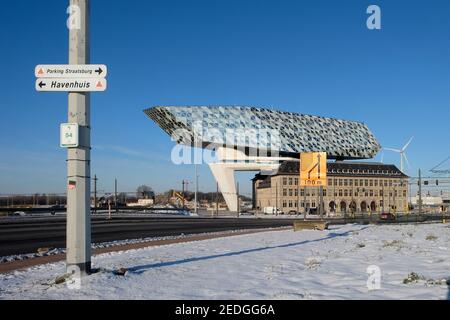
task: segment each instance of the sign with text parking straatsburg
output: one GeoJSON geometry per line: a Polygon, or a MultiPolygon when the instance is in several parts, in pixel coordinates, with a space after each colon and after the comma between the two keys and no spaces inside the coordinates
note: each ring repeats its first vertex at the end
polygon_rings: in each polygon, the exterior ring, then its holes
{"type": "Polygon", "coordinates": [[[35,76],[38,78],[105,78],[107,74],[107,65],[96,65],[37,65],[35,68],[35,76]]]}
{"type": "Polygon", "coordinates": [[[40,92],[99,92],[107,90],[107,82],[105,78],[108,71],[107,66],[101,64],[99,65],[37,65],[35,68],[35,75],[37,78],[35,84],[35,89],[40,92]]]}

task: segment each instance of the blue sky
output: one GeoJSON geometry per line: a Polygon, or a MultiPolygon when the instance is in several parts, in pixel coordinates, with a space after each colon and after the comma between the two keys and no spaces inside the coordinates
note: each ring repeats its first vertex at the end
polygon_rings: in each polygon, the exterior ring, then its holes
{"type": "MultiPolygon", "coordinates": [[[[169,159],[173,144],[165,133],[144,115],[142,109],[156,105],[241,105],[266,106],[289,111],[357,120],[366,123],[385,147],[400,147],[412,136],[416,137],[408,152],[412,173],[421,168],[426,171],[450,155],[449,128],[450,104],[450,2],[446,0],[420,1],[347,0],[343,1],[259,1],[255,0],[199,1],[123,1],[91,0],[91,62],[107,64],[109,68],[107,92],[92,94],[92,174],[99,176],[99,190],[112,190],[115,176],[121,190],[134,191],[139,184],[147,184],[159,191],[180,186],[183,178],[194,181],[193,166],[174,166],[169,159]],[[371,31],[366,28],[366,8],[371,4],[380,5],[382,12],[382,30],[371,31]]],[[[67,1],[55,0],[39,1],[18,0],[1,3],[0,36],[2,40],[0,90],[0,193],[65,192],[66,151],[59,148],[59,124],[67,121],[67,95],[63,93],[37,93],[34,89],[34,65],[67,63],[68,31],[65,26],[67,1]]],[[[208,168],[201,166],[200,190],[214,190],[215,184],[208,168]]],[[[250,191],[249,174],[238,174],[244,192],[250,191]]],[[[399,155],[386,152],[385,162],[399,163],[399,155]]]]}

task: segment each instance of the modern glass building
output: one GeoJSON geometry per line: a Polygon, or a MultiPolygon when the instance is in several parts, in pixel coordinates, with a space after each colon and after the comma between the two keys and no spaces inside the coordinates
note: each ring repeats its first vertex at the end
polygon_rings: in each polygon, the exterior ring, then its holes
{"type": "Polygon", "coordinates": [[[261,108],[237,106],[157,106],[143,111],[179,144],[215,149],[218,163],[208,163],[230,210],[234,211],[238,210],[238,205],[234,175],[235,171],[269,171],[278,170],[282,161],[298,161],[300,152],[326,152],[329,159],[343,160],[354,159],[369,159],[374,157],[382,148],[367,126],[360,122],[286,112],[265,108],[261,108]]]}
{"type": "Polygon", "coordinates": [[[366,159],[373,158],[380,150],[380,145],[367,126],[360,122],[286,112],[264,108],[246,107],[239,106],[233,107],[219,106],[215,107],[199,106],[159,106],[143,111],[167,133],[179,143],[188,145],[192,145],[196,141],[204,147],[227,144],[228,147],[241,147],[256,150],[269,150],[285,156],[297,157],[300,152],[326,152],[329,159],[366,159]]]}

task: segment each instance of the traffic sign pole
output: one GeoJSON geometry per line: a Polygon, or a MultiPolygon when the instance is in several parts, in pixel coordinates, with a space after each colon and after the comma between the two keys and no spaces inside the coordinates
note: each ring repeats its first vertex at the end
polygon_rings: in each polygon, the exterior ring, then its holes
{"type": "MultiPolygon", "coordinates": [[[[77,271],[81,274],[89,274],[91,270],[91,224],[90,201],[90,151],[91,147],[90,140],[90,92],[69,92],[68,97],[68,122],[79,124],[79,146],[75,148],[68,148],[67,171],[67,241],[66,264],[69,274],[77,271]]],[[[89,27],[89,0],[70,0],[70,6],[78,6],[81,22],[80,29],[69,29],[69,65],[90,64],[89,27]]]]}

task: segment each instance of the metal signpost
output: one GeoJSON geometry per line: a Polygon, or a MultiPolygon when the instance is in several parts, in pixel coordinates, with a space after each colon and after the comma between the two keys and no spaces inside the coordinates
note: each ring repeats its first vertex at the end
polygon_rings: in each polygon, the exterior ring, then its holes
{"type": "Polygon", "coordinates": [[[67,148],[67,246],[66,261],[68,273],[89,274],[91,270],[91,224],[90,201],[90,152],[91,148],[90,129],[90,92],[105,91],[108,84],[104,78],[107,74],[107,67],[103,65],[90,65],[89,16],[90,9],[88,0],[70,0],[70,8],[77,8],[76,13],[78,23],[69,26],[69,65],[39,65],[35,67],[36,83],[36,90],[42,92],[68,92],[68,124],[61,124],[61,147],[67,148]]]}

